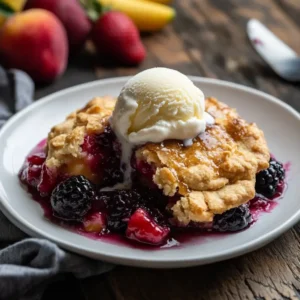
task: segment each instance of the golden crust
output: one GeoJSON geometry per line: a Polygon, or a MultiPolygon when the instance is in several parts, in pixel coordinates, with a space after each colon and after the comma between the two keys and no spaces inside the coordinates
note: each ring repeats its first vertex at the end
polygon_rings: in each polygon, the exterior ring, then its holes
{"type": "Polygon", "coordinates": [[[215,191],[192,191],[181,197],[171,209],[178,222],[186,226],[190,221],[197,222],[212,222],[214,214],[220,214],[227,210],[240,205],[252,199],[255,195],[254,181],[248,180],[244,180],[242,181],[237,181],[236,183],[227,185],[220,189],[215,191]]]}
{"type": "Polygon", "coordinates": [[[155,175],[153,176],[153,180],[156,185],[161,189],[163,189],[163,193],[166,195],[173,195],[176,193],[178,186],[178,180],[177,175],[174,171],[173,169],[169,169],[169,168],[164,167],[162,168],[157,168],[155,175]]]}
{"type": "Polygon", "coordinates": [[[53,127],[48,135],[47,146],[48,155],[47,156],[46,165],[50,168],[67,168],[68,173],[71,175],[77,175],[83,172],[92,180],[92,175],[85,168],[82,159],[84,155],[81,149],[81,145],[83,144],[85,135],[95,133],[93,134],[101,133],[107,123],[108,118],[112,113],[116,100],[111,97],[107,96],[105,97],[97,97],[88,102],[85,107],[70,114],[65,121],[53,127]]]}
{"type": "MultiPolygon", "coordinates": [[[[172,196],[178,193],[180,198],[170,209],[178,223],[185,225],[191,222],[211,222],[214,216],[248,201],[255,196],[255,174],[269,166],[270,153],[262,131],[254,124],[249,124],[239,116],[235,110],[213,98],[207,98],[206,103],[206,111],[215,118],[215,124],[207,127],[206,131],[193,140],[193,145],[185,147],[181,141],[166,141],[160,144],[149,143],[137,149],[135,153],[137,160],[142,160],[155,167],[154,182],[167,196],[172,196]]],[[[115,105],[115,99],[110,97],[92,99],[85,107],[70,114],[65,121],[58,125],[53,127],[48,137],[48,154],[46,163],[48,167],[65,168],[70,175],[84,175],[91,180],[97,181],[96,177],[87,169],[81,147],[86,134],[101,133],[106,125],[115,105]]]]}
{"type": "Polygon", "coordinates": [[[206,101],[206,111],[212,115],[216,119],[216,123],[224,127],[225,129],[241,147],[249,150],[255,157],[257,161],[257,172],[262,170],[268,168],[269,164],[270,155],[269,151],[264,135],[263,131],[259,129],[255,123],[248,123],[240,117],[237,113],[235,109],[230,108],[230,107],[214,98],[207,98],[206,101]]]}
{"type": "Polygon", "coordinates": [[[249,201],[255,194],[255,176],[257,172],[268,167],[270,156],[263,132],[254,124],[250,124],[238,116],[235,110],[213,98],[207,98],[206,103],[206,111],[215,118],[215,124],[207,127],[206,131],[193,140],[193,145],[186,147],[180,141],[169,141],[159,144],[148,143],[136,151],[137,160],[142,160],[156,167],[154,181],[166,196],[172,196],[177,192],[182,196],[171,209],[175,218],[183,224],[187,224],[191,221],[198,222],[210,222],[214,214],[218,214],[249,201]]]}

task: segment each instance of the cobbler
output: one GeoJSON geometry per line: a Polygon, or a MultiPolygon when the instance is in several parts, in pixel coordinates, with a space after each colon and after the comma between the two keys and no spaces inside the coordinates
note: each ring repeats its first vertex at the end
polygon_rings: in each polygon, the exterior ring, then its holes
{"type": "Polygon", "coordinates": [[[75,226],[80,225],[85,232],[93,232],[101,236],[114,232],[136,241],[153,245],[162,245],[178,230],[188,230],[192,228],[200,231],[235,232],[247,228],[253,221],[251,210],[260,203],[265,204],[281,194],[284,184],[285,172],[281,163],[271,156],[263,132],[253,123],[248,123],[239,116],[235,110],[214,98],[205,98],[205,109],[214,119],[214,123],[207,125],[206,130],[192,140],[188,145],[182,140],[166,140],[160,143],[146,143],[133,148],[131,158],[131,178],[132,184],[130,188],[113,188],[124,181],[124,167],[121,162],[121,145],[110,125],[110,119],[117,99],[107,96],[92,99],[86,106],[72,113],[61,123],[52,128],[45,143],[41,144],[29,154],[19,174],[20,179],[30,192],[49,205],[50,217],[75,226]]]}

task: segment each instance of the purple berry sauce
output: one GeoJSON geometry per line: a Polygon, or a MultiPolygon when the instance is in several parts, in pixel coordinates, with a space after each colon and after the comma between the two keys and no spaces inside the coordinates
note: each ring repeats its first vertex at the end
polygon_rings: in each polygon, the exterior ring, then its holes
{"type": "MultiPolygon", "coordinates": [[[[210,231],[212,226],[211,224],[207,224],[202,228],[173,228],[168,239],[163,245],[157,246],[142,244],[132,240],[128,240],[123,234],[102,231],[101,233],[97,232],[86,232],[83,222],[67,222],[53,216],[49,193],[43,193],[43,188],[39,190],[41,184],[45,184],[45,189],[52,190],[53,178],[43,177],[42,174],[45,170],[44,162],[46,158],[45,152],[46,140],[43,140],[29,153],[19,173],[20,180],[35,201],[37,201],[43,209],[45,218],[54,223],[76,233],[92,239],[97,239],[114,244],[120,244],[134,248],[155,250],[181,246],[190,243],[200,243],[208,237],[220,237],[226,234],[233,234],[227,232],[223,233],[210,231]]],[[[252,217],[252,223],[249,225],[252,226],[262,214],[271,212],[278,204],[278,200],[282,198],[287,187],[286,183],[283,180],[278,187],[276,194],[270,200],[259,194],[249,202],[249,207],[252,217]]],[[[90,155],[91,163],[95,166],[100,167],[99,161],[101,160],[103,155],[110,155],[116,159],[113,162],[113,169],[119,164],[119,155],[108,153],[108,150],[115,141],[113,134],[109,133],[110,137],[106,140],[96,139],[86,139],[83,148],[90,155]],[[102,147],[101,155],[90,150],[98,142],[102,147]],[[107,149],[103,150],[103,146],[107,149]]],[[[101,201],[94,201],[91,209],[85,219],[87,219],[94,214],[105,212],[105,209],[101,201]]],[[[115,174],[112,168],[106,175],[105,181],[112,182],[117,182],[121,180],[122,174],[115,174]]],[[[290,169],[290,163],[286,163],[284,167],[286,174],[290,169]]],[[[147,166],[143,166],[142,171],[147,175],[148,170],[147,166]]]]}

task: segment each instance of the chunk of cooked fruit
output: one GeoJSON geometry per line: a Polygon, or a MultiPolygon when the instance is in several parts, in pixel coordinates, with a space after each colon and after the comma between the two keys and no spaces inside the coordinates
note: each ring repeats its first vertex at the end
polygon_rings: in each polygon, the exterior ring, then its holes
{"type": "Polygon", "coordinates": [[[36,153],[28,157],[25,162],[24,165],[20,171],[20,175],[19,173],[20,178],[23,183],[35,188],[37,187],[40,181],[42,171],[42,167],[46,158],[46,154],[43,152],[39,152],[41,153],[36,153]]]}
{"type": "Polygon", "coordinates": [[[36,165],[41,166],[45,161],[46,157],[46,153],[44,152],[40,152],[28,157],[27,159],[28,163],[32,165],[36,165]]]}
{"type": "Polygon", "coordinates": [[[156,184],[153,181],[153,177],[155,173],[155,167],[152,166],[146,162],[145,162],[141,160],[133,160],[132,165],[133,168],[137,171],[136,176],[136,180],[137,180],[142,184],[152,189],[156,189],[158,188],[156,184]]]}
{"type": "Polygon", "coordinates": [[[56,185],[58,181],[58,175],[56,170],[55,169],[51,169],[46,166],[46,164],[43,164],[41,171],[40,178],[40,180],[37,186],[38,191],[39,191],[42,196],[46,196],[50,194],[51,194],[56,185]]]}
{"type": "Polygon", "coordinates": [[[95,193],[93,185],[85,177],[81,176],[73,176],[62,182],[53,190],[51,197],[51,205],[53,210],[53,214],[55,217],[67,220],[81,221],[82,219],[91,208],[95,193]]]}
{"type": "Polygon", "coordinates": [[[123,173],[120,169],[120,151],[116,145],[116,137],[110,126],[107,126],[101,134],[93,135],[87,135],[82,146],[82,150],[87,154],[86,160],[92,172],[98,175],[101,179],[101,186],[112,186],[117,183],[122,182],[123,178],[123,173]]]}
{"type": "Polygon", "coordinates": [[[129,220],[127,228],[126,233],[127,238],[138,241],[138,242],[150,244],[155,245],[159,245],[163,243],[166,239],[169,234],[170,230],[169,226],[162,226],[158,224],[155,220],[145,209],[139,208],[132,215],[129,220]]]}
{"type": "Polygon", "coordinates": [[[104,214],[100,212],[95,212],[91,214],[89,214],[84,218],[83,225],[86,232],[90,232],[99,233],[106,227],[106,218],[104,214]]]}

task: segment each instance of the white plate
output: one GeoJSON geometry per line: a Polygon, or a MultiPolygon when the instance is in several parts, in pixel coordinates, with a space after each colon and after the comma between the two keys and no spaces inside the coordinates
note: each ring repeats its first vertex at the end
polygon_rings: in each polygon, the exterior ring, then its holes
{"type": "Polygon", "coordinates": [[[107,94],[117,96],[121,88],[129,77],[121,77],[112,79],[97,81],[67,89],[46,97],[17,114],[8,121],[0,133],[0,187],[1,209],[10,220],[29,235],[46,238],[55,242],[62,247],[87,256],[120,264],[158,268],[191,266],[204,264],[222,260],[237,256],[261,247],[275,238],[294,225],[300,218],[299,184],[300,162],[299,158],[300,140],[299,136],[300,128],[300,115],[289,106],[269,95],[243,86],[217,80],[191,77],[195,84],[203,90],[206,96],[213,96],[237,109],[240,114],[249,121],[254,121],[263,129],[271,151],[281,162],[291,162],[291,168],[288,174],[288,188],[283,198],[271,213],[263,214],[257,222],[247,230],[234,234],[229,234],[217,237],[200,237],[184,244],[180,247],[160,250],[144,250],[97,240],[93,240],[68,231],[49,222],[43,218],[42,210],[36,202],[32,201],[19,184],[17,173],[26,155],[41,139],[45,138],[51,126],[63,120],[67,114],[83,105],[94,96],[107,94]]]}

